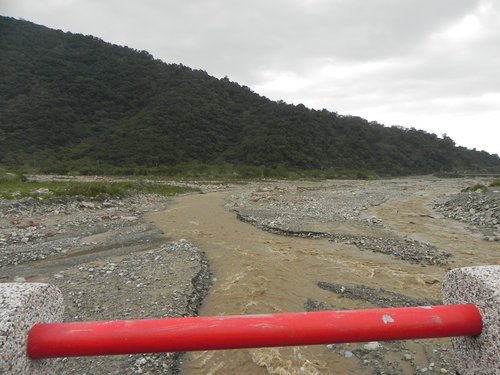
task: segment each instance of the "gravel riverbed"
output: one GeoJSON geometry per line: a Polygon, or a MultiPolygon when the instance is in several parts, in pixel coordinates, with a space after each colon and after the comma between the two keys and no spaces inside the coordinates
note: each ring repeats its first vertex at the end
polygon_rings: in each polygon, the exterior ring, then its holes
{"type": "Polygon", "coordinates": [[[483,239],[489,241],[500,241],[500,186],[486,193],[478,192],[462,192],[448,196],[443,197],[435,201],[433,207],[447,217],[469,224],[471,229],[483,235],[483,239]]]}
{"type": "MultiPolygon", "coordinates": [[[[203,252],[184,240],[169,242],[154,225],[143,220],[144,213],[166,209],[170,199],[153,195],[133,195],[123,199],[108,199],[101,202],[81,199],[71,199],[0,201],[0,282],[48,282],[61,288],[65,302],[64,321],[83,321],[117,319],[134,319],[196,316],[200,306],[211,285],[211,275],[209,265],[203,252]]],[[[174,353],[157,355],[140,355],[84,358],[66,358],[58,361],[58,374],[178,374],[182,355],[174,353]]]]}
{"type": "MultiPolygon", "coordinates": [[[[195,316],[212,283],[212,274],[204,252],[187,241],[178,238],[172,239],[144,218],[147,213],[165,210],[172,199],[154,195],[137,194],[125,198],[100,201],[70,198],[39,200],[0,201],[0,282],[47,282],[58,286],[63,293],[66,305],[65,321],[195,316]]],[[[373,181],[279,181],[252,183],[247,185],[201,184],[185,182],[186,186],[199,187],[204,192],[229,190],[225,202],[226,209],[234,211],[238,219],[266,231],[285,236],[328,239],[333,244],[344,244],[391,259],[423,270],[452,268],[455,255],[422,239],[403,234],[369,212],[373,208],[395,200],[423,196],[438,191],[429,206],[434,220],[445,217],[465,223],[471,232],[481,234],[481,242],[494,246],[500,237],[499,214],[499,193],[491,192],[487,194],[459,192],[474,181],[464,180],[441,180],[428,177],[373,181]]],[[[449,344],[441,340],[431,345],[417,340],[413,342],[393,342],[327,346],[328,351],[359,362],[361,368],[376,374],[454,373],[449,344]]],[[[382,288],[336,280],[318,279],[316,286],[324,293],[334,296],[335,304],[312,298],[304,299],[304,310],[345,309],[349,301],[377,307],[439,304],[440,300],[419,298],[390,290],[390,286],[382,288]]],[[[59,361],[60,374],[178,374],[183,358],[181,354],[144,355],[64,359],[59,361]]],[[[432,284],[440,282],[431,277],[422,279],[422,284],[432,284]]]]}
{"type": "Polygon", "coordinates": [[[327,238],[335,242],[353,244],[363,250],[383,253],[412,263],[426,265],[446,265],[452,254],[438,250],[435,246],[400,235],[389,229],[376,217],[365,217],[361,214],[368,208],[379,205],[391,199],[419,193],[420,186],[411,184],[411,180],[395,180],[391,181],[349,182],[338,181],[312,186],[299,186],[292,184],[278,184],[258,188],[252,191],[233,196],[227,206],[235,211],[239,219],[271,232],[284,235],[317,238],[327,238]]]}

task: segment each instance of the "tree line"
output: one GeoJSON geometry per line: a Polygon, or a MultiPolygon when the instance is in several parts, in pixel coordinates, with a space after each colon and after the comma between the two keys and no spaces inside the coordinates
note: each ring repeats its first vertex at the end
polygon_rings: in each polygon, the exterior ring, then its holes
{"type": "Polygon", "coordinates": [[[331,111],[309,109],[304,106],[272,101],[229,79],[217,79],[201,70],[194,70],[181,64],[168,64],[154,58],[149,53],[107,43],[95,37],[62,32],[12,18],[0,17],[0,157],[0,164],[52,173],[93,173],[126,170],[160,171],[174,170],[176,166],[203,165],[209,166],[258,167],[262,170],[290,169],[295,170],[341,170],[366,171],[380,175],[394,176],[466,169],[500,168],[500,157],[458,146],[448,137],[439,137],[421,130],[385,126],[354,116],[343,116],[331,111]]]}

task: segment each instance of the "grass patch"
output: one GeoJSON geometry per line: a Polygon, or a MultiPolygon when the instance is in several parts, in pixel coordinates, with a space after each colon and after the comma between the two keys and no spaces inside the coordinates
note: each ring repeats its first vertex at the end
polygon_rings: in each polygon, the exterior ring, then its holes
{"type": "Polygon", "coordinates": [[[500,187],[500,179],[496,179],[492,181],[489,185],[491,187],[500,187]]]}
{"type": "Polygon", "coordinates": [[[119,183],[89,182],[65,182],[63,183],[53,183],[49,189],[49,190],[53,191],[55,196],[81,196],[91,198],[111,196],[110,197],[124,197],[130,189],[129,184],[119,183]]]}
{"type": "Polygon", "coordinates": [[[4,178],[5,172],[0,178],[0,197],[7,199],[21,199],[25,198],[48,199],[58,197],[82,197],[100,200],[110,197],[119,198],[130,194],[137,193],[156,194],[165,196],[169,196],[198,190],[192,188],[175,186],[161,183],[146,183],[141,181],[129,182],[42,182],[28,182],[20,176],[16,177],[9,175],[4,178]]]}
{"type": "Polygon", "coordinates": [[[484,186],[486,185],[478,184],[476,184],[472,186],[465,189],[464,191],[469,192],[478,192],[478,191],[482,193],[486,193],[488,191],[488,187],[484,186]]]}
{"type": "Polygon", "coordinates": [[[7,172],[3,170],[0,169],[0,184],[10,184],[21,183],[26,181],[26,179],[23,175],[15,173],[7,172]]]}

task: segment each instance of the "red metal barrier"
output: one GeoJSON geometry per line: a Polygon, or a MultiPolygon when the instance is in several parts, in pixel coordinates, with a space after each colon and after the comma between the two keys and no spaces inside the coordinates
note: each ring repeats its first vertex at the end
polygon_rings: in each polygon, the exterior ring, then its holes
{"type": "Polygon", "coordinates": [[[267,347],[359,342],[413,339],[480,335],[482,328],[482,319],[476,307],[472,305],[448,305],[442,306],[380,309],[258,315],[183,318],[43,324],[37,324],[31,329],[28,339],[28,354],[31,359],[58,357],[108,355],[144,353],[267,347]]]}

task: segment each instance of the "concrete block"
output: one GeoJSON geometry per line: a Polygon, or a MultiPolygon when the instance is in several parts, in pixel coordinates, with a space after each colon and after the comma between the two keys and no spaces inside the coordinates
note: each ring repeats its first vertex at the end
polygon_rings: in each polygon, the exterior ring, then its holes
{"type": "Polygon", "coordinates": [[[59,289],[52,285],[39,283],[0,283],[0,374],[38,374],[42,375],[53,374],[57,373],[57,360],[50,359],[46,360],[31,361],[27,356],[27,341],[28,333],[34,324],[41,323],[61,322],[64,309],[62,294],[59,289]]]}
{"type": "Polygon", "coordinates": [[[445,277],[443,284],[443,300],[445,304],[461,304],[470,303],[475,305],[479,310],[483,319],[483,331],[478,337],[463,337],[453,338],[452,342],[455,359],[455,366],[460,375],[480,374],[487,375],[500,375],[500,266],[479,266],[456,269],[449,272],[445,277]]]}

